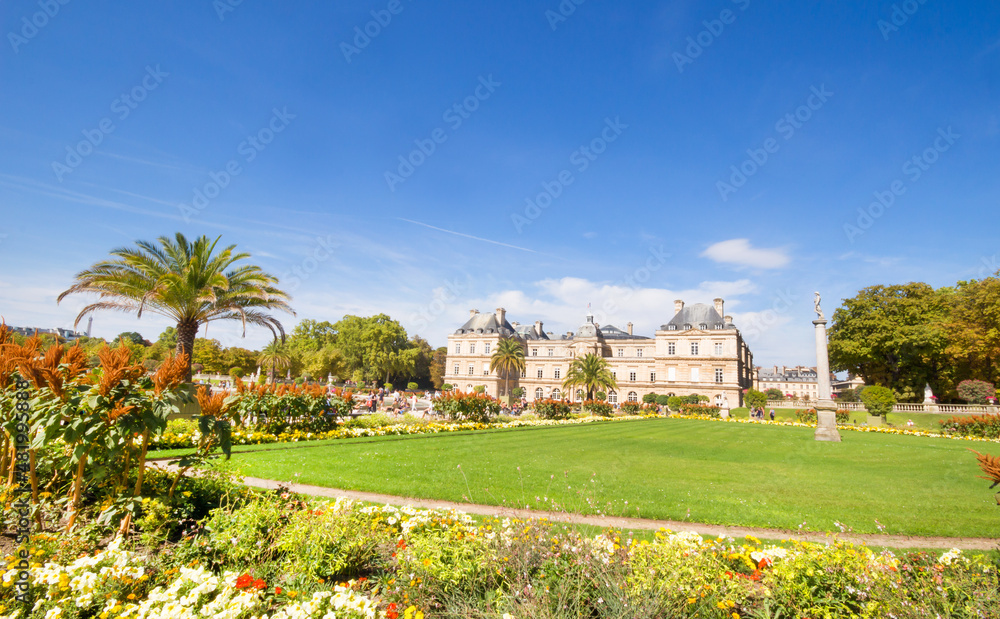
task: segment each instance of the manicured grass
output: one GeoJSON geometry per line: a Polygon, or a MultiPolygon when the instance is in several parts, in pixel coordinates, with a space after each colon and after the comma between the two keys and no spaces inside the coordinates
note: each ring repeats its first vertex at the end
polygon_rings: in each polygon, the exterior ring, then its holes
{"type": "Polygon", "coordinates": [[[235,455],[234,462],[245,475],[279,480],[413,497],[550,509],[554,501],[560,510],[582,513],[600,513],[737,525],[835,531],[837,522],[860,533],[878,533],[877,519],[887,533],[932,536],[1000,537],[1000,511],[967,446],[1000,456],[1000,445],[914,437],[844,432],[842,443],[816,443],[811,429],[673,419],[652,420],[458,435],[426,435],[362,443],[344,440],[312,449],[284,449],[235,455]]]}
{"type": "MultiPolygon", "coordinates": [[[[888,423],[898,428],[937,432],[941,430],[940,422],[948,419],[953,415],[926,413],[890,413],[887,417],[888,423]],[[914,427],[907,426],[908,419],[914,421],[914,427]]],[[[805,410],[806,406],[797,408],[775,408],[775,421],[797,421],[795,412],[799,410],[805,410]]],[[[857,425],[866,425],[868,414],[864,411],[852,411],[850,421],[857,425]]],[[[749,418],[749,411],[747,407],[731,409],[731,415],[735,418],[749,418]]],[[[765,419],[769,419],[770,408],[765,408],[765,419]]],[[[956,415],[963,417],[971,415],[956,415]]]]}

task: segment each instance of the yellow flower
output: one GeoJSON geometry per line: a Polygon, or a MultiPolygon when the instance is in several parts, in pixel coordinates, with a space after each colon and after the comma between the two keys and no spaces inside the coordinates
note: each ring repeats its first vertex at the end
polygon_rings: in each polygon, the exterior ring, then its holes
{"type": "Polygon", "coordinates": [[[697,598],[691,597],[687,599],[687,603],[690,605],[696,604],[697,598]]]}

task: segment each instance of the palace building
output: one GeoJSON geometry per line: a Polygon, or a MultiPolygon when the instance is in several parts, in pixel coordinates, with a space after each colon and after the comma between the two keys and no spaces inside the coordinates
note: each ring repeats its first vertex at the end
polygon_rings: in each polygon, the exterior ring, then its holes
{"type": "Polygon", "coordinates": [[[625,331],[610,325],[597,325],[590,314],[576,331],[558,335],[544,331],[541,320],[529,325],[508,321],[503,307],[487,314],[471,309],[468,321],[448,337],[448,350],[444,381],[459,390],[470,392],[481,385],[490,396],[504,396],[504,376],[490,371],[491,357],[500,338],[518,338],[525,350],[525,371],[519,376],[509,376],[507,389],[522,388],[527,401],[549,398],[581,400],[582,393],[565,393],[562,383],[573,359],[594,353],[606,359],[619,388],[607,394],[609,402],[641,401],[644,394],[687,396],[691,394],[706,395],[711,403],[733,407],[742,405],[743,391],[753,387],[753,356],[731,317],[724,314],[724,300],[715,298],[713,305],[695,304],[688,306],[681,300],[675,301],[674,316],[650,337],[633,334],[633,324],[628,322],[625,331]]]}

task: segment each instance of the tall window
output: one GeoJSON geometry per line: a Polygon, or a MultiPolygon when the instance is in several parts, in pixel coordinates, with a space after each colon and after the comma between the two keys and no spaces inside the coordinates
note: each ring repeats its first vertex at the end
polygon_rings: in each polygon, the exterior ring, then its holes
{"type": "Polygon", "coordinates": [[[538,356],[538,349],[536,348],[532,348],[532,352],[531,356],[536,357],[538,356]]]}
{"type": "Polygon", "coordinates": [[[552,391],[551,397],[554,399],[560,399],[561,397],[561,393],[560,389],[556,388],[552,391]]]}
{"type": "Polygon", "coordinates": [[[629,379],[632,383],[633,382],[636,380],[636,372],[630,372],[629,375],[629,379]]]}
{"type": "Polygon", "coordinates": [[[643,355],[643,350],[641,349],[636,349],[636,357],[642,357],[643,355]]]}
{"type": "Polygon", "coordinates": [[[718,383],[723,383],[724,381],[724,370],[720,368],[716,368],[718,369],[715,369],[715,382],[718,383]]]}
{"type": "Polygon", "coordinates": [[[458,375],[460,371],[459,364],[457,363],[455,363],[453,367],[453,375],[458,375]]]}
{"type": "Polygon", "coordinates": [[[612,379],[616,381],[617,380],[617,376],[615,371],[612,371],[612,379]]]}
{"type": "Polygon", "coordinates": [[[675,355],[676,353],[676,344],[673,342],[669,342],[667,346],[667,354],[670,355],[675,355]]]}
{"type": "Polygon", "coordinates": [[[561,375],[561,369],[559,368],[555,368],[554,371],[554,379],[560,379],[561,375]]]}
{"type": "Polygon", "coordinates": [[[491,343],[486,343],[484,349],[484,354],[489,355],[491,351],[491,343]]]}
{"type": "Polygon", "coordinates": [[[690,369],[691,382],[696,383],[700,382],[700,372],[699,368],[695,367],[690,369]]]}
{"type": "Polygon", "coordinates": [[[468,367],[468,375],[472,376],[473,374],[474,376],[474,366],[473,364],[469,364],[468,367]]]}
{"type": "Polygon", "coordinates": [[[617,356],[620,357],[624,357],[624,350],[623,348],[619,348],[618,350],[617,348],[617,356]]]}
{"type": "Polygon", "coordinates": [[[717,341],[714,345],[714,352],[716,356],[722,356],[723,354],[723,343],[717,341]]]}
{"type": "Polygon", "coordinates": [[[613,391],[611,391],[608,395],[608,402],[612,404],[617,404],[618,399],[617,397],[617,393],[613,391]]]}
{"type": "Polygon", "coordinates": [[[633,391],[628,393],[627,397],[627,401],[630,402],[637,402],[638,400],[638,396],[636,392],[633,391]]]}
{"type": "Polygon", "coordinates": [[[489,363],[484,362],[482,365],[483,376],[489,376],[489,371],[490,373],[489,367],[489,363]]]}
{"type": "Polygon", "coordinates": [[[668,369],[668,373],[667,380],[673,382],[671,381],[676,381],[676,368],[674,367],[669,367],[668,369]]]}
{"type": "Polygon", "coordinates": [[[535,400],[539,400],[543,399],[543,389],[538,387],[535,391],[535,400]]]}
{"type": "Polygon", "coordinates": [[[542,377],[543,379],[543,369],[539,368],[537,371],[537,378],[541,379],[542,377]]]}
{"type": "Polygon", "coordinates": [[[475,354],[475,343],[470,343],[469,348],[469,354],[475,354]]]}
{"type": "Polygon", "coordinates": [[[455,346],[455,352],[456,354],[460,354],[461,352],[461,343],[456,343],[455,346]]]}
{"type": "Polygon", "coordinates": [[[651,372],[650,375],[650,382],[655,382],[656,380],[656,376],[655,372],[651,372]]]}
{"type": "Polygon", "coordinates": [[[548,355],[549,357],[553,357],[554,355],[554,350],[553,348],[549,348],[548,351],[548,355]]]}
{"type": "Polygon", "coordinates": [[[690,348],[692,357],[693,356],[697,356],[699,353],[699,343],[697,342],[692,342],[690,348]]]}

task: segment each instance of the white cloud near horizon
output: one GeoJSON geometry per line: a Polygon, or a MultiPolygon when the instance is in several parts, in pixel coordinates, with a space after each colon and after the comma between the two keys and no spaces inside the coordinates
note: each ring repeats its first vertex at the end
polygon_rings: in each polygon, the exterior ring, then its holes
{"type": "Polygon", "coordinates": [[[742,238],[722,241],[709,246],[701,255],[719,263],[764,269],[774,269],[786,266],[791,261],[786,250],[777,248],[767,249],[753,247],[748,239],[742,238]]]}

